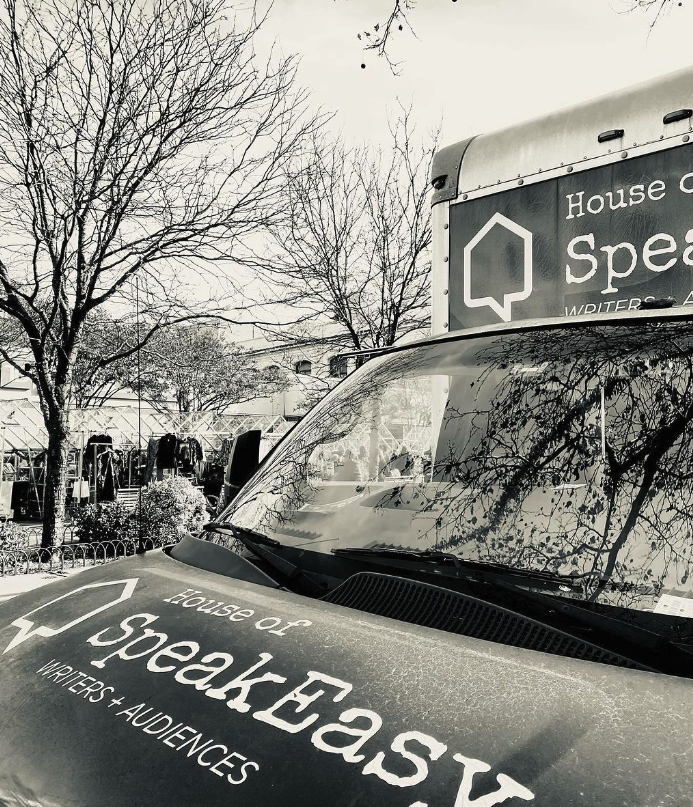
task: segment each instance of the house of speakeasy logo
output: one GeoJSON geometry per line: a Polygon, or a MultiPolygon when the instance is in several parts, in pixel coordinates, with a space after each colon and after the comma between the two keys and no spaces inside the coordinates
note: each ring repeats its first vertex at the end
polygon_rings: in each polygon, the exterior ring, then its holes
{"type": "MultiPolygon", "coordinates": [[[[511,303],[527,299],[531,295],[533,279],[532,233],[528,230],[497,211],[466,245],[463,251],[463,297],[465,305],[470,308],[489,307],[505,322],[511,321],[511,303]],[[474,250],[496,227],[501,227],[518,238],[523,257],[522,263],[523,269],[522,284],[520,290],[508,291],[497,295],[473,296],[472,287],[472,278],[475,271],[474,250]]],[[[480,266],[479,271],[488,271],[488,267],[480,266]]]]}
{"type": "Polygon", "coordinates": [[[14,648],[33,636],[51,637],[62,633],[100,613],[122,602],[131,598],[139,578],[129,578],[121,580],[86,584],[41,605],[10,623],[10,625],[20,629],[4,650],[3,654],[14,648]],[[52,625],[51,612],[54,606],[69,599],[78,601],[86,610],[80,615],[62,624],[52,625]],[[104,602],[102,597],[104,593],[112,596],[104,602]]]}

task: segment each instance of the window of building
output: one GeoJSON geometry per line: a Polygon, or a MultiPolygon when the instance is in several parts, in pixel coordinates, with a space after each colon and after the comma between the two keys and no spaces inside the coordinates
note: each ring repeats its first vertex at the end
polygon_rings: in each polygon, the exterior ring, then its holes
{"type": "Polygon", "coordinates": [[[308,360],[301,360],[295,364],[295,372],[298,374],[311,375],[312,371],[312,363],[308,360]]]}
{"type": "Polygon", "coordinates": [[[343,356],[334,356],[329,359],[329,376],[335,378],[344,378],[347,374],[347,358],[343,356]]]}

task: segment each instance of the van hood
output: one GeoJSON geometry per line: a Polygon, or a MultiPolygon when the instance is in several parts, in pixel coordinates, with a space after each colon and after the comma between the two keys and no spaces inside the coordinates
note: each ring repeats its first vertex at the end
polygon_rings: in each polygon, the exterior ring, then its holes
{"type": "Polygon", "coordinates": [[[539,807],[641,807],[693,805],[693,681],[545,655],[401,623],[196,569],[157,551],[91,570],[0,605],[0,805],[33,807],[275,805],[392,805],[398,807],[493,807],[497,804],[539,807]]]}

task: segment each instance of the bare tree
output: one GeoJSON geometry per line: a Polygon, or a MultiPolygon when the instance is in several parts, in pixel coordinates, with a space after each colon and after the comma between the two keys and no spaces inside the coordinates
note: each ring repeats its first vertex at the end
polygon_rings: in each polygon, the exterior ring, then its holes
{"type": "Polygon", "coordinates": [[[157,331],[147,319],[143,324],[144,333],[151,334],[149,341],[143,343],[137,332],[137,323],[128,316],[118,319],[109,316],[107,312],[98,309],[87,318],[73,364],[71,404],[80,409],[103,405],[120,393],[130,392],[138,394],[146,401],[161,400],[166,396],[167,388],[160,375],[159,367],[153,357],[152,344],[160,335],[168,333],[174,325],[157,331]],[[104,357],[112,360],[105,362],[104,357]]]}
{"type": "Polygon", "coordinates": [[[258,369],[244,350],[232,342],[214,325],[191,323],[170,326],[154,331],[150,339],[132,354],[103,365],[103,355],[116,356],[126,354],[131,347],[139,345],[134,322],[116,320],[99,311],[99,316],[89,317],[74,363],[72,383],[72,401],[79,408],[102,405],[118,394],[135,392],[149,405],[161,412],[194,412],[205,411],[224,412],[230,406],[273,395],[286,386],[286,380],[278,368],[258,369]]]}
{"type": "MultiPolygon", "coordinates": [[[[3,0],[0,16],[0,214],[3,236],[0,252],[0,312],[19,323],[25,348],[31,353],[33,369],[26,373],[36,383],[48,435],[43,544],[52,546],[57,540],[64,505],[69,403],[75,357],[87,317],[102,306],[131,308],[135,293],[153,328],[220,310],[197,292],[197,305],[189,303],[194,287],[204,283],[203,268],[229,259],[239,241],[274,219],[280,200],[282,174],[292,153],[318,121],[307,115],[304,95],[296,88],[294,59],[257,59],[252,40],[263,21],[251,10],[234,16],[220,0],[3,0]]],[[[1,346],[0,356],[25,372],[1,346]]]]}
{"type": "Polygon", "coordinates": [[[424,142],[416,142],[409,110],[402,110],[399,119],[391,125],[392,147],[386,151],[361,148],[348,149],[341,141],[327,142],[317,136],[309,158],[289,173],[287,197],[288,220],[272,228],[273,244],[267,254],[254,256],[257,269],[295,310],[302,310],[309,322],[303,329],[293,329],[301,338],[311,335],[312,322],[327,318],[338,324],[346,345],[359,349],[389,346],[407,334],[429,327],[429,285],[431,227],[428,197],[428,176],[431,158],[436,149],[437,131],[424,142]]]}
{"type": "MultiPolygon", "coordinates": [[[[392,0],[390,11],[384,19],[374,25],[372,30],[365,30],[357,34],[358,39],[363,42],[364,51],[374,51],[378,56],[386,59],[393,73],[397,74],[399,65],[390,58],[388,47],[396,31],[400,32],[407,28],[411,34],[415,34],[409,20],[409,15],[416,4],[416,0],[392,0]]],[[[365,62],[360,67],[365,68],[365,62]]]]}

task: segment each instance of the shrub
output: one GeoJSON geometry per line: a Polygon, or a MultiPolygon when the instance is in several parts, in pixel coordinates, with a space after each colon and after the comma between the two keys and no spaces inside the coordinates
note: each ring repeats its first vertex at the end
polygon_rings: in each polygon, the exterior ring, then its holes
{"type": "Polygon", "coordinates": [[[90,504],[77,510],[74,517],[76,526],[75,533],[81,542],[96,542],[132,539],[134,535],[132,513],[119,502],[103,502],[96,504],[90,504]]]}
{"type": "Polygon", "coordinates": [[[177,540],[186,532],[197,532],[208,519],[205,497],[201,491],[195,488],[185,477],[171,477],[153,484],[141,495],[141,504],[134,513],[135,529],[139,529],[136,519],[141,518],[143,538],[152,540],[156,546],[177,540]]]}
{"type": "Polygon", "coordinates": [[[2,555],[0,559],[0,567],[3,573],[25,566],[29,557],[21,550],[28,550],[29,546],[29,533],[23,528],[12,521],[0,522],[0,551],[2,555]]]}
{"type": "Polygon", "coordinates": [[[29,533],[13,521],[0,522],[0,550],[10,551],[15,550],[26,550],[29,546],[29,533]]]}

